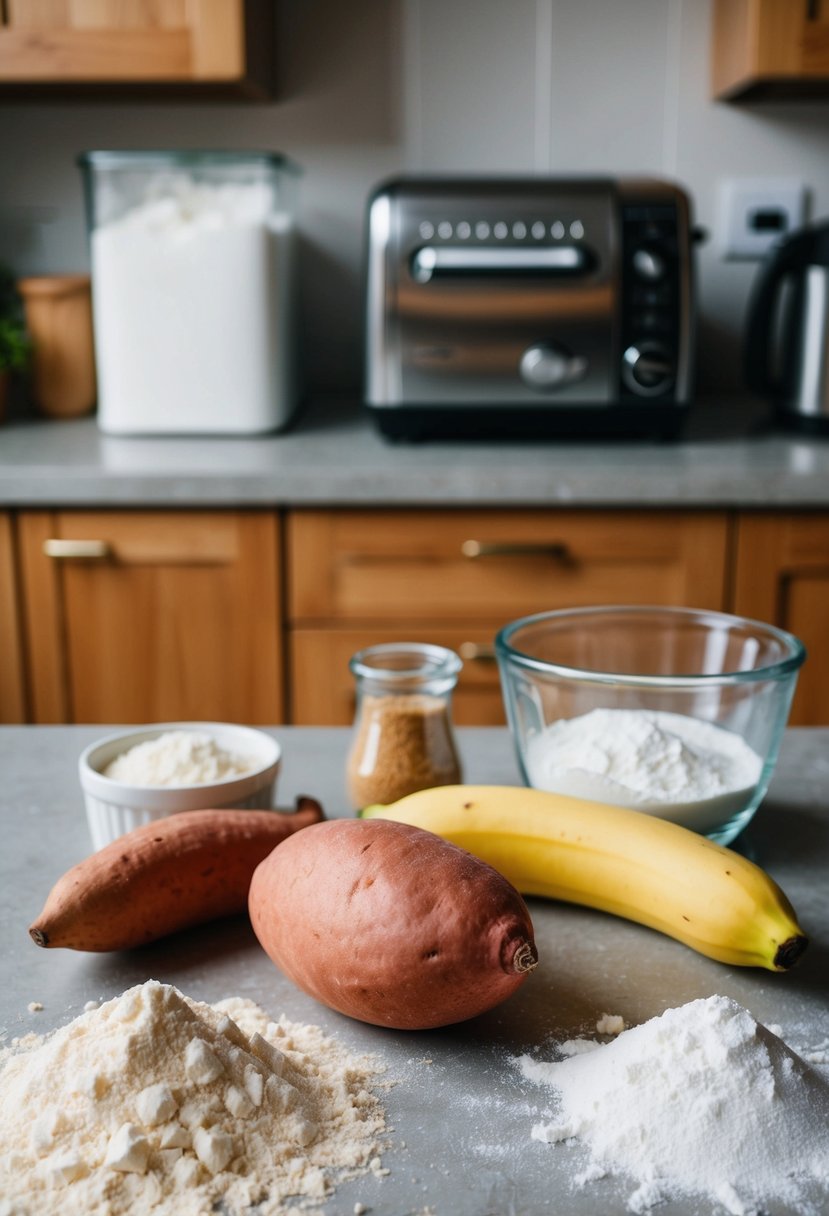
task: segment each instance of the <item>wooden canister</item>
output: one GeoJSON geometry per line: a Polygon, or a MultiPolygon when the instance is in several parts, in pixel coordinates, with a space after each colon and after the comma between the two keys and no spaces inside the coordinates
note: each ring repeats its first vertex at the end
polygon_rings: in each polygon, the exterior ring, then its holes
{"type": "Polygon", "coordinates": [[[26,323],[32,343],[32,360],[30,376],[31,394],[34,405],[44,415],[61,418],[78,416],[92,411],[96,401],[96,387],[90,281],[89,275],[30,276],[19,281],[17,286],[24,303],[26,323]]]}

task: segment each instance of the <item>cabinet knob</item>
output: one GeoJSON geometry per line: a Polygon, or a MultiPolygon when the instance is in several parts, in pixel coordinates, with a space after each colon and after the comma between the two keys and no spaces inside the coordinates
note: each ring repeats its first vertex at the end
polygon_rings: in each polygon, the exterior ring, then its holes
{"type": "Polygon", "coordinates": [[[496,658],[494,647],[490,644],[485,644],[468,641],[463,641],[458,648],[458,652],[460,656],[464,661],[487,662],[495,662],[496,658]]]}
{"type": "Polygon", "coordinates": [[[112,557],[112,551],[108,542],[97,539],[66,539],[50,538],[43,543],[43,551],[46,556],[56,560],[89,560],[98,561],[107,560],[112,557]]]}

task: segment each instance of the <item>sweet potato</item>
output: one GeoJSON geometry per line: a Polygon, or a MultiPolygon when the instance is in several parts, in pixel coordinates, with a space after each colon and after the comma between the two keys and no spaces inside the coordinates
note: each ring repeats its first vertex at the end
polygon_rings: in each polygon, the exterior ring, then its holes
{"type": "Polygon", "coordinates": [[[401,1029],[420,1029],[447,1025],[475,1016],[511,996],[537,962],[531,919],[521,896],[496,870],[463,850],[422,829],[392,820],[329,820],[286,841],[257,867],[250,886],[249,909],[254,932],[272,961],[305,992],[334,1009],[364,1022],[401,1029]]]}
{"type": "Polygon", "coordinates": [[[257,810],[205,810],[180,813],[132,830],[70,869],[55,884],[38,919],[28,929],[36,945],[99,952],[131,948],[210,919],[245,912],[250,881],[255,868],[284,838],[324,818],[321,807],[314,799],[301,797],[294,813],[257,810]]]}

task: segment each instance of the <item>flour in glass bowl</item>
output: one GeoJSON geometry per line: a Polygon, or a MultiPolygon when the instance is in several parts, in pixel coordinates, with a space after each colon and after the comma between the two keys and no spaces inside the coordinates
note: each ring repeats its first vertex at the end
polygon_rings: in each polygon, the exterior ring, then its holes
{"type": "Polygon", "coordinates": [[[530,784],[537,788],[646,812],[703,832],[715,830],[746,805],[761,776],[763,760],[739,735],[711,722],[667,711],[598,708],[576,718],[559,720],[529,739],[524,759],[530,784]]]}

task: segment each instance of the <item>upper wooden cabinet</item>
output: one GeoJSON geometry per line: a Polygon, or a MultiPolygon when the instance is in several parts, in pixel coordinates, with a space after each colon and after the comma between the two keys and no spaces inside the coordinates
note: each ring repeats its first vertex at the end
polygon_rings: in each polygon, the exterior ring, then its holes
{"type": "Polygon", "coordinates": [[[269,95],[273,5],[270,0],[6,0],[0,7],[0,85],[140,85],[207,86],[254,97],[269,95]]]}
{"type": "Polygon", "coordinates": [[[266,724],[283,719],[278,518],[270,512],[66,512],[24,512],[18,518],[33,722],[122,723],[174,720],[216,720],[266,724]]]}
{"type": "Polygon", "coordinates": [[[829,0],[713,0],[712,86],[714,95],[722,100],[754,100],[802,97],[829,97],[829,0]]]}
{"type": "Polygon", "coordinates": [[[790,725],[829,725],[829,591],[829,517],[826,513],[782,514],[741,515],[738,526],[735,580],[734,612],[774,624],[795,634],[805,643],[809,657],[801,670],[790,719],[790,725]]]}

